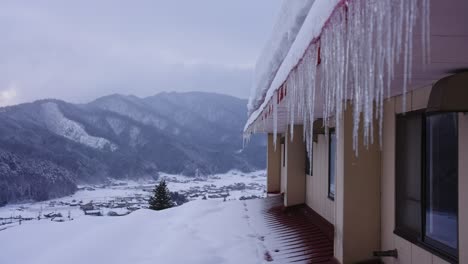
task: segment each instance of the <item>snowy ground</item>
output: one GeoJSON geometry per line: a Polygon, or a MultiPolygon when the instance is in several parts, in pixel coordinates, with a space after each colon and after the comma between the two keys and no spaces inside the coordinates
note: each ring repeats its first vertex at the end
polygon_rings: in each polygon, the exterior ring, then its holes
{"type": "Polygon", "coordinates": [[[70,196],[43,202],[12,204],[0,208],[0,263],[42,264],[85,263],[117,263],[262,263],[263,252],[259,251],[258,241],[245,213],[245,203],[239,200],[265,196],[266,175],[264,171],[245,173],[232,171],[226,174],[216,175],[203,178],[190,178],[178,175],[161,174],[160,178],[166,179],[170,191],[176,191],[189,197],[189,202],[177,207],[158,212],[145,209],[150,192],[157,182],[153,181],[132,182],[114,181],[106,185],[81,186],[78,192],[70,196]],[[100,212],[103,216],[84,215],[81,205],[93,204],[95,211],[100,212]],[[107,216],[110,211],[123,216],[117,217],[107,216]],[[46,217],[46,215],[59,213],[61,217],[46,217]]]}
{"type": "Polygon", "coordinates": [[[200,200],[187,203],[181,206],[157,212],[145,209],[138,210],[128,215],[121,217],[98,217],[84,216],[72,221],[57,223],[49,221],[33,221],[16,228],[10,228],[0,232],[0,263],[43,264],[77,264],[110,263],[114,264],[179,263],[221,264],[226,263],[264,263],[263,254],[258,237],[249,223],[250,219],[245,213],[245,201],[200,200]]]}
{"type": "MultiPolygon", "coordinates": [[[[84,212],[81,207],[86,204],[92,204],[93,210],[87,211],[100,214],[107,217],[110,212],[116,215],[125,215],[139,209],[147,208],[148,200],[152,190],[157,182],[153,181],[115,181],[106,185],[80,186],[80,190],[73,195],[61,198],[43,202],[12,204],[0,208],[0,237],[4,230],[31,224],[38,221],[58,222],[76,220],[84,216],[84,212]],[[60,214],[62,217],[45,217],[51,214],[60,214]]],[[[166,179],[170,191],[176,191],[187,196],[191,202],[202,199],[224,201],[264,197],[266,180],[265,171],[246,173],[232,171],[225,174],[214,175],[202,178],[193,178],[177,175],[161,174],[160,178],[166,179]]]]}

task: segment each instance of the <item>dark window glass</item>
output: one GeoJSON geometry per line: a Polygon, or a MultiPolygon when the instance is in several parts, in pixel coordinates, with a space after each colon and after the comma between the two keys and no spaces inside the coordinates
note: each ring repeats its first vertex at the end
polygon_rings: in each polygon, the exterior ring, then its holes
{"type": "Polygon", "coordinates": [[[422,114],[407,114],[397,118],[396,141],[396,224],[397,230],[415,238],[419,238],[421,233],[422,220],[421,213],[421,185],[422,161],[421,157],[422,141],[421,137],[422,133],[422,114]]]}
{"type": "Polygon", "coordinates": [[[336,192],[336,151],[337,145],[336,138],[336,134],[334,130],[330,130],[329,141],[329,178],[328,193],[328,197],[332,199],[334,199],[336,192]]]}
{"type": "Polygon", "coordinates": [[[447,114],[440,114],[428,116],[426,123],[426,185],[426,237],[437,242],[454,249],[458,247],[458,190],[458,139],[457,114],[453,113],[447,114]]]}
{"type": "Polygon", "coordinates": [[[398,115],[396,122],[396,201],[396,221],[395,232],[401,236],[438,254],[451,261],[457,261],[458,249],[458,126],[456,113],[447,113],[427,114],[421,112],[398,115]]]}

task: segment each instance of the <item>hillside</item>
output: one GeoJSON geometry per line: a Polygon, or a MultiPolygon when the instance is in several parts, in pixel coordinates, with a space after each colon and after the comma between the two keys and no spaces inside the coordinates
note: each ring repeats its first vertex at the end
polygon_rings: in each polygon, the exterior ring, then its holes
{"type": "Polygon", "coordinates": [[[251,142],[246,148],[242,150],[242,127],[246,119],[245,110],[246,100],[223,95],[197,92],[188,93],[162,93],[151,97],[141,98],[133,96],[115,95],[105,96],[87,104],[73,104],[58,100],[51,99],[13,106],[0,109],[0,150],[7,155],[13,155],[17,159],[41,161],[61,169],[70,174],[74,182],[99,182],[108,178],[133,179],[144,177],[157,177],[158,172],[188,175],[222,173],[232,169],[249,171],[263,168],[265,163],[265,142],[258,139],[251,142]]]}

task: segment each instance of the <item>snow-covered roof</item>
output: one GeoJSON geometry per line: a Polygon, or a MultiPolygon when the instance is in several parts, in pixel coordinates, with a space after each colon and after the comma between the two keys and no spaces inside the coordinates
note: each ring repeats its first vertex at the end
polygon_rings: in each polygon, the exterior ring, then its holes
{"type": "Polygon", "coordinates": [[[311,7],[315,0],[283,0],[282,8],[270,38],[266,44],[256,64],[254,79],[254,83],[251,89],[251,93],[248,104],[248,110],[249,114],[256,110],[262,103],[265,98],[266,93],[279,69],[283,61],[287,55],[298,34],[311,7]]]}
{"type": "MultiPolygon", "coordinates": [[[[267,86],[257,85],[250,101],[250,115],[244,129],[244,135],[248,139],[249,135],[258,131],[278,133],[278,126],[282,125],[281,132],[289,125],[292,137],[294,124],[303,124],[304,133],[309,150],[311,146],[312,124],[318,118],[323,118],[325,127],[329,127],[329,121],[336,120],[335,127],[339,129],[345,104],[349,100],[353,106],[353,146],[357,152],[359,126],[363,123],[365,144],[373,141],[372,133],[374,120],[378,119],[380,123],[383,115],[383,100],[394,95],[403,94],[402,112],[405,111],[407,90],[416,86],[409,87],[415,65],[419,67],[427,64],[430,52],[430,0],[390,0],[382,1],[344,0],[315,0],[293,42],[277,70],[268,72],[261,68],[273,69],[277,63],[275,54],[269,56],[275,59],[259,62],[259,72],[266,71],[272,81],[267,86]],[[413,56],[414,42],[423,40],[418,49],[422,52],[422,56],[413,56]],[[401,81],[392,86],[395,77],[401,81]]],[[[379,139],[381,139],[382,126],[379,124],[379,139]]],[[[269,57],[261,56],[261,60],[269,57]]]]}
{"type": "Polygon", "coordinates": [[[303,3],[303,5],[310,4],[309,8],[298,8],[299,4],[294,1],[285,0],[281,14],[276,26],[272,37],[259,59],[256,66],[256,82],[252,88],[251,94],[248,107],[249,113],[249,118],[245,126],[245,130],[257,119],[272,97],[274,93],[286,80],[289,74],[292,70],[299,62],[312,41],[319,37],[324,26],[341,0],[296,1],[303,3]],[[290,43],[282,39],[289,36],[290,43]],[[299,21],[305,15],[305,20],[299,21]]]}

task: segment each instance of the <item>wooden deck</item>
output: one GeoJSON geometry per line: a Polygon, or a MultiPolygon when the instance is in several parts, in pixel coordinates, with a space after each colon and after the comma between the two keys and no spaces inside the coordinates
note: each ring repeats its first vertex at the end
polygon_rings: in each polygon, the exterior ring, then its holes
{"type": "Polygon", "coordinates": [[[265,261],[273,263],[337,263],[333,257],[333,226],[305,205],[284,208],[281,195],[260,200],[246,201],[244,205],[249,217],[257,220],[251,220],[251,224],[253,228],[259,231],[259,239],[263,248],[265,261]]]}

